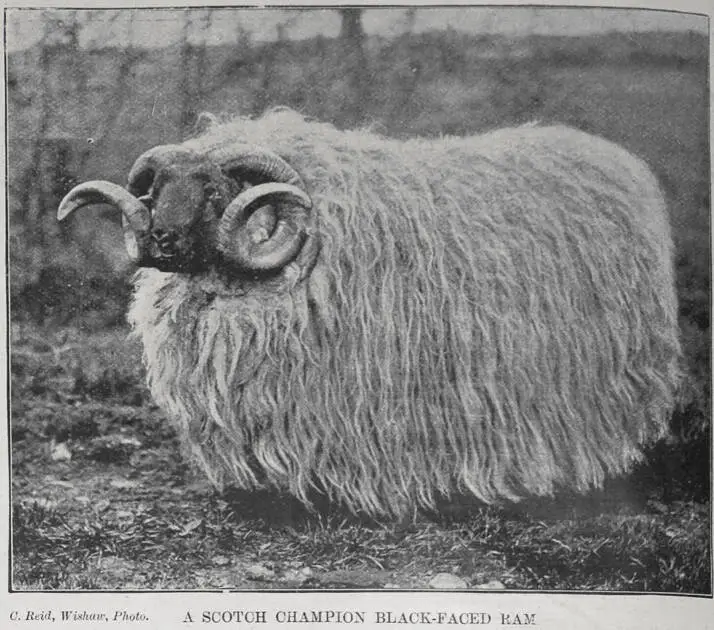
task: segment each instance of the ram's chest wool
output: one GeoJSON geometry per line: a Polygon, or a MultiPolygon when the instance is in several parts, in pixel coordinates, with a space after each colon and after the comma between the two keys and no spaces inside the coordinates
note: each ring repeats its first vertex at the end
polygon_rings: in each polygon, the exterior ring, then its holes
{"type": "Polygon", "coordinates": [[[625,470],[641,456],[641,447],[665,434],[679,376],[679,347],[670,232],[663,197],[651,172],[640,160],[610,142],[564,127],[523,127],[470,137],[398,142],[364,131],[341,131],[280,108],[254,120],[240,119],[210,126],[203,134],[180,145],[158,147],[141,156],[130,173],[128,190],[106,182],[88,182],[71,191],[60,207],[60,219],[79,207],[98,201],[113,203],[123,214],[128,250],[140,267],[129,321],[142,341],[152,394],[179,430],[187,451],[217,486],[281,487],[306,502],[318,491],[358,512],[398,519],[418,507],[434,508],[438,498],[465,491],[486,502],[549,494],[561,487],[584,491],[625,470]]]}

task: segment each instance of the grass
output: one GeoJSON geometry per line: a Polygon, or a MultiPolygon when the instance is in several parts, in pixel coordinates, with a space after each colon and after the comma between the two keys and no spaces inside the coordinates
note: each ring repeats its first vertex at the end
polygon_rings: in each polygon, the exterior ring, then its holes
{"type": "Polygon", "coordinates": [[[54,332],[25,324],[12,329],[13,553],[13,586],[18,590],[270,589],[383,588],[424,589],[436,573],[455,573],[472,589],[496,580],[508,589],[597,590],[711,593],[709,504],[692,500],[667,501],[660,488],[641,482],[647,475],[611,482],[607,489],[584,497],[565,496],[498,508],[450,501],[436,514],[418,514],[412,522],[383,524],[359,519],[332,505],[320,505],[314,514],[290,498],[276,493],[216,492],[183,459],[171,426],[150,401],[139,365],[139,347],[127,341],[125,328],[89,334],[73,328],[54,332]]]}

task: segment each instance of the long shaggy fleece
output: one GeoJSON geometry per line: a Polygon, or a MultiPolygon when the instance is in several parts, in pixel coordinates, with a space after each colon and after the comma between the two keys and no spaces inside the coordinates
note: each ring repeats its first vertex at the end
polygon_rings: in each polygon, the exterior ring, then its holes
{"type": "Polygon", "coordinates": [[[469,492],[486,502],[552,493],[557,487],[583,491],[624,470],[641,456],[641,446],[665,434],[678,378],[679,349],[670,234],[663,199],[653,175],[640,160],[607,141],[564,127],[506,129],[476,137],[398,142],[364,131],[343,132],[279,109],[257,120],[237,119],[187,143],[197,149],[242,141],[276,151],[300,173],[314,202],[321,249],[316,266],[304,280],[289,270],[270,280],[229,278],[217,271],[195,276],[140,270],[130,319],[144,343],[150,386],[156,401],[177,424],[185,445],[215,485],[234,484],[246,488],[279,487],[307,502],[315,489],[359,512],[398,517],[456,491],[469,492]]]}

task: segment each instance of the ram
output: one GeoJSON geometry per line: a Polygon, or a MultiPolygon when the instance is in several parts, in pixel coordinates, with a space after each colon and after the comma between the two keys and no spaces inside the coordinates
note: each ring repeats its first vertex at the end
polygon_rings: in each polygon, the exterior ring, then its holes
{"type": "Polygon", "coordinates": [[[215,485],[286,490],[307,503],[320,494],[353,510],[384,518],[400,517],[460,492],[490,503],[600,486],[607,476],[622,474],[642,456],[642,447],[666,434],[679,376],[680,355],[670,233],[665,205],[656,181],[644,163],[613,143],[569,128],[536,126],[501,130],[477,136],[397,141],[366,131],[342,131],[280,108],[253,120],[242,118],[218,124],[182,144],[156,147],[140,157],[129,174],[128,191],[110,182],[88,182],[72,190],[60,205],[59,219],[92,202],[110,203],[122,211],[127,249],[138,264],[130,322],[141,339],[151,394],[176,425],[184,446],[215,485]]]}

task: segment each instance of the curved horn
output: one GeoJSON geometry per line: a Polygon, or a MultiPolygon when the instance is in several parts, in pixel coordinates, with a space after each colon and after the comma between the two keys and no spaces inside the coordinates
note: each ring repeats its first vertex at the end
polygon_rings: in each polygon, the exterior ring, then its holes
{"type": "Polygon", "coordinates": [[[193,155],[193,152],[179,145],[159,145],[147,151],[137,158],[132,167],[128,177],[128,188],[130,192],[136,195],[142,195],[146,193],[156,171],[160,168],[169,165],[178,158],[193,155]],[[147,182],[143,179],[150,173],[150,178],[147,182]]]}
{"type": "Polygon", "coordinates": [[[57,218],[61,221],[75,211],[87,205],[103,203],[112,205],[121,210],[125,243],[131,260],[140,261],[146,254],[151,222],[150,212],[142,202],[120,186],[106,181],[90,181],[75,187],[63,198],[58,209],[57,218]]]}
{"type": "Polygon", "coordinates": [[[149,231],[151,221],[149,212],[142,202],[122,187],[107,181],[91,181],[79,185],[72,189],[62,200],[58,209],[57,219],[61,221],[78,209],[88,205],[103,203],[113,205],[121,210],[129,225],[138,233],[149,231]]]}
{"type": "Polygon", "coordinates": [[[283,267],[299,253],[305,240],[309,212],[313,204],[308,196],[302,189],[290,184],[272,182],[255,186],[238,195],[225,209],[218,228],[218,247],[225,256],[244,269],[252,271],[269,271],[283,267]],[[253,209],[265,203],[274,203],[276,207],[277,222],[273,233],[266,241],[254,242],[245,228],[253,209]]]}
{"type": "Polygon", "coordinates": [[[253,172],[269,181],[285,183],[295,186],[304,187],[301,177],[288,163],[276,154],[262,148],[241,145],[229,148],[223,147],[215,149],[209,153],[207,157],[216,164],[220,165],[223,170],[228,171],[241,169],[253,172]]]}

